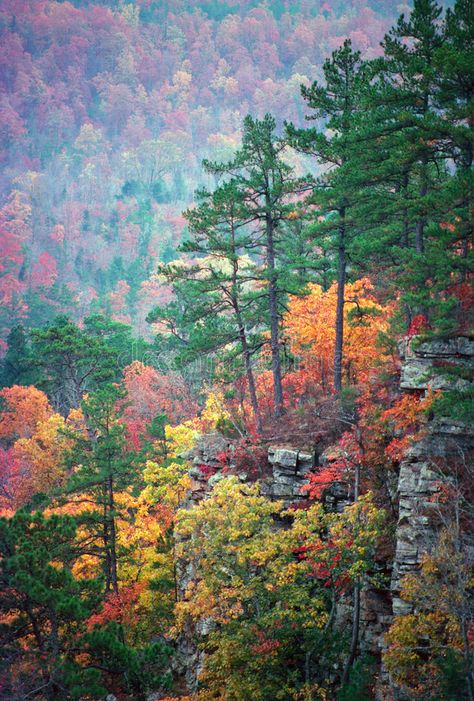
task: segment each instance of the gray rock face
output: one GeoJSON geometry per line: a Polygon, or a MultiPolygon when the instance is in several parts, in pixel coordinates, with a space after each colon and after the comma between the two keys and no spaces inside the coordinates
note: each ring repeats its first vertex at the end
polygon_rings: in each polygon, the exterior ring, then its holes
{"type": "Polygon", "coordinates": [[[221,465],[219,458],[219,454],[228,450],[230,447],[229,441],[221,434],[217,432],[201,435],[195,447],[180,456],[182,458],[191,462],[196,466],[203,464],[211,468],[219,469],[221,465]]]}
{"type": "Polygon", "coordinates": [[[346,507],[352,502],[350,485],[344,482],[333,482],[324,492],[322,496],[322,500],[327,510],[336,513],[342,513],[346,507]]]}
{"type": "MultiPolygon", "coordinates": [[[[425,357],[435,359],[444,357],[455,358],[463,357],[466,358],[474,358],[474,339],[462,336],[451,338],[429,340],[416,345],[413,352],[419,357],[425,357]]],[[[406,346],[414,344],[406,342],[406,346]]]]}
{"type": "MultiPolygon", "coordinates": [[[[399,516],[396,532],[396,544],[391,585],[393,615],[403,615],[412,612],[412,605],[399,597],[403,576],[418,572],[424,554],[430,551],[437,541],[439,525],[434,517],[436,506],[432,497],[439,489],[439,483],[450,478],[440,473],[438,466],[443,463],[448,468],[461,452],[465,454],[474,448],[474,427],[447,417],[437,417],[427,422],[425,436],[409,448],[400,466],[398,485],[399,516]]],[[[402,366],[400,387],[406,390],[465,390],[473,388],[474,353],[474,340],[464,337],[427,341],[420,344],[408,341],[401,344],[402,366]]],[[[394,689],[395,697],[401,701],[406,698],[399,689],[394,689]]],[[[383,648],[384,643],[381,635],[379,645],[383,648]]],[[[383,669],[382,678],[389,679],[383,669]]]]}
{"type": "Polygon", "coordinates": [[[304,485],[308,483],[309,476],[308,473],[312,470],[315,461],[314,454],[288,448],[271,447],[268,452],[268,460],[272,468],[272,473],[270,478],[262,482],[262,493],[267,495],[270,499],[282,499],[285,503],[288,506],[304,499],[304,495],[301,490],[304,485]]]}
{"type": "MultiPolygon", "coordinates": [[[[397,615],[410,611],[410,606],[399,597],[402,578],[407,574],[418,570],[422,557],[436,541],[437,527],[430,515],[434,506],[432,497],[439,489],[440,474],[436,467],[440,460],[448,464],[450,460],[460,449],[465,451],[474,448],[474,427],[449,418],[437,417],[427,423],[426,437],[409,447],[401,464],[398,483],[399,517],[396,535],[396,549],[391,587],[393,594],[393,614],[397,615]]],[[[402,363],[401,388],[409,390],[426,390],[430,388],[444,390],[473,388],[474,352],[474,340],[464,337],[422,342],[406,341],[401,344],[402,363]],[[462,368],[463,379],[456,379],[455,374],[449,372],[453,368],[462,368]]]]}
{"type": "Polygon", "coordinates": [[[456,389],[461,390],[470,389],[470,380],[462,375],[472,373],[474,358],[474,341],[466,337],[459,337],[442,340],[435,340],[417,343],[416,339],[401,342],[399,348],[402,361],[402,367],[400,387],[406,390],[425,390],[429,387],[434,390],[456,389]]]}

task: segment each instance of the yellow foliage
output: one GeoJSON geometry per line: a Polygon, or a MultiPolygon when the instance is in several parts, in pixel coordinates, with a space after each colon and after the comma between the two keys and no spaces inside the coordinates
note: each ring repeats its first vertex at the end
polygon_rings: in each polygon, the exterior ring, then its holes
{"type": "Polygon", "coordinates": [[[168,450],[171,457],[178,457],[179,455],[188,451],[193,447],[199,434],[198,428],[196,419],[191,421],[186,421],[176,426],[166,425],[165,428],[165,435],[166,439],[169,443],[168,450]]]}
{"type": "Polygon", "coordinates": [[[147,461],[143,475],[147,486],[142,493],[142,498],[144,502],[154,504],[158,503],[174,508],[178,508],[182,501],[190,485],[190,479],[187,473],[187,466],[184,464],[173,462],[167,465],[161,465],[152,461],[147,461]]]}
{"type": "Polygon", "coordinates": [[[208,395],[205,406],[201,414],[201,420],[204,430],[210,430],[215,429],[219,422],[231,420],[231,416],[225,407],[225,403],[223,393],[222,391],[211,391],[208,395]]]}
{"type": "Polygon", "coordinates": [[[18,459],[22,465],[22,469],[30,476],[27,482],[29,492],[28,497],[40,492],[48,492],[64,483],[66,477],[66,473],[62,465],[63,454],[71,445],[72,440],[63,433],[66,423],[64,418],[58,414],[54,414],[38,423],[32,436],[28,438],[21,438],[14,443],[13,452],[14,457],[18,459]]]}
{"type": "Polygon", "coordinates": [[[428,690],[431,698],[441,693],[443,674],[439,662],[446,657],[446,650],[451,651],[461,664],[465,653],[465,637],[462,626],[466,626],[465,616],[471,605],[469,600],[472,589],[472,572],[456,544],[456,528],[442,530],[438,543],[432,551],[423,558],[420,572],[408,575],[402,581],[401,597],[413,605],[413,612],[396,617],[386,636],[388,647],[384,655],[384,662],[394,680],[414,699],[425,698],[428,690]]]}

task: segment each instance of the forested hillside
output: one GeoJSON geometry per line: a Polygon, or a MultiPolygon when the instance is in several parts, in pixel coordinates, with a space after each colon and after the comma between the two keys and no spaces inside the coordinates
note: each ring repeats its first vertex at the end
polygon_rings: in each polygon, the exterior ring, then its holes
{"type": "Polygon", "coordinates": [[[51,2],[2,0],[0,11],[2,54],[0,70],[1,92],[1,250],[4,261],[1,280],[2,338],[19,321],[30,326],[41,325],[63,311],[79,320],[91,311],[103,311],[146,334],[145,315],[165,294],[156,276],[156,262],[174,260],[185,224],[180,213],[192,201],[195,188],[204,181],[200,163],[204,156],[226,158],[239,143],[242,119],[248,112],[260,117],[272,111],[280,127],[285,119],[302,124],[304,111],[298,88],[320,76],[322,60],[348,36],[367,59],[380,53],[378,43],[396,14],[390,3],[248,2],[51,2]]]}
{"type": "Polygon", "coordinates": [[[0,360],[0,700],[60,701],[474,701],[473,512],[473,293],[474,7],[469,0],[440,5],[433,0],[416,0],[408,8],[387,2],[268,2],[71,2],[0,0],[2,44],[0,281],[2,354],[0,360]]]}

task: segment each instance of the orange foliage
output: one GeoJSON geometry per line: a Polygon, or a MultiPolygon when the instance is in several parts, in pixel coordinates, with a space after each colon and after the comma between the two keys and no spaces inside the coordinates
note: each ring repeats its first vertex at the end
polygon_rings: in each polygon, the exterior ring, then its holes
{"type": "Polygon", "coordinates": [[[12,455],[12,448],[4,449],[0,448],[0,515],[6,517],[10,517],[14,514],[16,503],[16,494],[17,490],[26,491],[23,487],[24,478],[21,472],[21,466],[18,460],[12,455]]]}
{"type": "Polygon", "coordinates": [[[47,493],[64,483],[66,474],[63,464],[63,455],[71,445],[72,439],[65,432],[66,427],[79,432],[84,430],[82,412],[78,409],[72,409],[67,421],[60,415],[52,412],[45,395],[34,387],[12,387],[13,393],[4,392],[8,395],[12,406],[18,407],[18,411],[5,411],[0,416],[0,426],[11,443],[6,449],[0,450],[0,509],[6,513],[22,506],[34,495],[40,493],[47,493]],[[28,417],[28,407],[32,408],[32,415],[28,417]],[[22,435],[13,442],[12,438],[16,437],[21,431],[22,435]],[[33,400],[30,405],[27,400],[30,396],[33,400]],[[20,417],[24,417],[23,426],[20,417]],[[16,390],[28,390],[22,392],[16,390]]]}
{"type": "Polygon", "coordinates": [[[45,394],[34,386],[23,386],[15,385],[1,390],[0,396],[3,401],[3,409],[0,415],[0,438],[11,440],[19,438],[31,438],[38,424],[45,421],[54,413],[45,394]]]}
{"type": "MultiPolygon", "coordinates": [[[[315,383],[325,391],[331,390],[334,357],[337,286],[334,282],[327,292],[320,285],[309,284],[309,295],[292,297],[284,321],[286,332],[290,339],[293,353],[301,359],[301,369],[296,372],[300,385],[297,391],[303,394],[315,383]]],[[[378,304],[372,292],[373,286],[366,277],[346,286],[343,369],[347,381],[354,383],[360,380],[363,373],[373,366],[381,356],[377,343],[379,333],[387,330],[388,308],[378,304]]]]}
{"type": "Polygon", "coordinates": [[[12,449],[13,458],[21,465],[21,472],[24,476],[22,489],[16,488],[16,501],[22,503],[36,493],[47,492],[63,483],[66,474],[62,464],[62,459],[64,452],[71,444],[71,439],[61,432],[65,427],[65,420],[60,414],[54,414],[45,420],[38,423],[34,434],[29,438],[22,438],[16,441],[12,449]]]}
{"type": "Polygon", "coordinates": [[[386,410],[383,414],[383,419],[388,420],[392,425],[392,430],[396,435],[385,448],[385,454],[388,459],[394,462],[399,462],[403,457],[411,442],[419,436],[421,426],[424,422],[424,415],[431,405],[437,394],[430,391],[426,397],[421,397],[417,395],[406,394],[397,401],[392,408],[386,410]]]}

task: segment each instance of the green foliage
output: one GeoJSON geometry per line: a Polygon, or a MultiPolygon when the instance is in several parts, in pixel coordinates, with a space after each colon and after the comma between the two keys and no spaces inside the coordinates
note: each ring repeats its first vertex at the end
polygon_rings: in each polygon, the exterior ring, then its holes
{"type": "Polygon", "coordinates": [[[144,701],[148,696],[147,691],[159,688],[165,689],[170,687],[171,678],[169,672],[165,672],[171,650],[169,646],[161,642],[153,643],[140,649],[135,649],[126,645],[123,639],[123,632],[118,624],[110,623],[103,628],[84,634],[84,641],[85,647],[97,665],[107,670],[107,674],[113,685],[129,694],[138,701],[144,701]],[[120,679],[120,685],[114,684],[113,679],[120,679]]]}
{"type": "Polygon", "coordinates": [[[9,333],[7,340],[7,350],[0,366],[0,387],[7,387],[15,384],[22,385],[36,384],[40,379],[38,371],[35,367],[32,354],[28,335],[25,329],[21,324],[12,328],[9,333]]]}
{"type": "MultiPolygon", "coordinates": [[[[468,693],[469,676],[470,670],[468,665],[462,655],[459,651],[448,647],[444,654],[434,661],[439,670],[440,678],[440,685],[441,697],[438,692],[436,701],[464,701],[469,698],[468,693]]],[[[435,701],[434,697],[431,701],[435,701]]]]}
{"type": "Polygon", "coordinates": [[[456,390],[445,390],[437,397],[435,397],[430,407],[430,412],[437,416],[465,423],[467,425],[472,425],[474,421],[474,408],[472,398],[472,391],[468,389],[464,391],[456,390]]]}
{"type": "Polygon", "coordinates": [[[88,632],[87,621],[100,605],[102,582],[98,579],[74,576],[72,567],[82,555],[82,547],[76,543],[76,521],[70,516],[31,514],[19,511],[10,519],[0,519],[0,611],[3,621],[0,625],[0,669],[2,673],[0,691],[2,697],[20,700],[41,690],[41,698],[50,700],[57,699],[103,698],[109,688],[125,690],[137,699],[145,699],[147,690],[166,687],[170,681],[166,671],[170,650],[168,646],[159,642],[133,649],[124,642],[122,628],[113,622],[88,632]]]}
{"type": "MultiPolygon", "coordinates": [[[[106,343],[99,333],[89,334],[77,326],[66,317],[58,317],[52,325],[43,329],[37,329],[32,332],[32,350],[37,364],[41,367],[43,377],[41,386],[48,394],[56,408],[65,412],[71,407],[77,407],[86,391],[105,381],[112,379],[117,372],[116,363],[117,354],[106,343]]],[[[97,327],[96,321],[92,321],[92,328],[97,327]]]]}
{"type": "Polygon", "coordinates": [[[119,559],[124,556],[126,548],[119,547],[117,536],[117,520],[122,510],[116,502],[116,493],[132,486],[140,488],[139,467],[135,454],[126,451],[125,427],[119,420],[118,400],[123,399],[124,393],[120,387],[111,384],[102,386],[81,403],[86,422],[85,430],[71,431],[70,434],[74,442],[65,459],[70,471],[70,477],[63,493],[58,495],[59,502],[85,497],[86,508],[77,515],[78,522],[86,528],[92,541],[95,545],[94,550],[102,562],[106,591],[118,592],[119,566],[119,559]]]}
{"type": "Polygon", "coordinates": [[[369,701],[373,698],[372,691],[372,684],[374,680],[375,668],[375,660],[368,655],[359,657],[352,668],[348,682],[337,692],[337,701],[369,701]]]}
{"type": "Polygon", "coordinates": [[[44,698],[52,699],[63,698],[62,693],[68,693],[68,698],[77,699],[86,694],[98,699],[105,692],[100,673],[94,666],[77,662],[76,655],[78,649],[85,649],[81,639],[84,623],[98,604],[100,582],[95,579],[76,578],[70,570],[81,553],[74,545],[75,525],[71,517],[54,515],[48,518],[39,513],[31,515],[19,510],[12,519],[0,519],[0,607],[2,622],[0,626],[2,679],[2,693],[13,699],[26,698],[37,687],[41,688],[44,698]]]}
{"type": "Polygon", "coordinates": [[[72,407],[78,407],[85,393],[99,388],[102,384],[120,379],[122,370],[133,358],[133,354],[144,354],[148,346],[142,339],[135,339],[129,326],[112,320],[100,315],[93,315],[86,318],[82,329],[66,317],[59,317],[50,325],[42,329],[34,329],[31,333],[31,355],[41,378],[37,383],[48,395],[54,407],[64,415],[72,407]]]}

